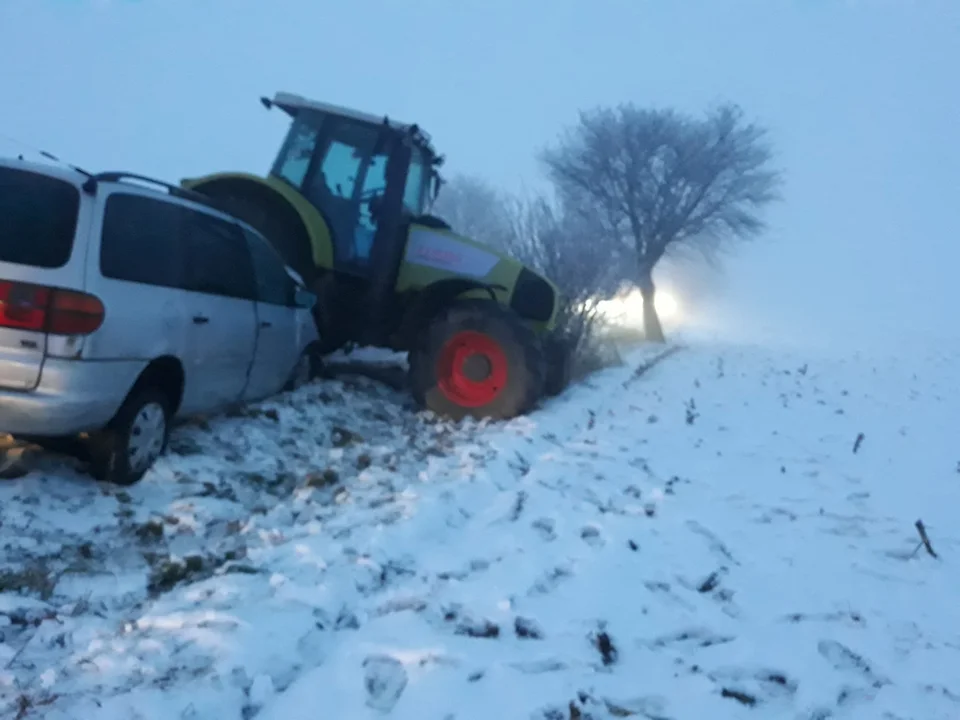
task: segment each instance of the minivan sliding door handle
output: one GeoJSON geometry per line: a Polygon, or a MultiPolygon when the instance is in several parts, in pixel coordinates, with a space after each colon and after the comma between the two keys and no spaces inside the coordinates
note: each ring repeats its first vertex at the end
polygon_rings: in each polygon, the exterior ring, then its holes
{"type": "Polygon", "coordinates": [[[199,325],[205,324],[209,323],[209,318],[201,315],[197,315],[192,318],[193,323],[199,325]]]}

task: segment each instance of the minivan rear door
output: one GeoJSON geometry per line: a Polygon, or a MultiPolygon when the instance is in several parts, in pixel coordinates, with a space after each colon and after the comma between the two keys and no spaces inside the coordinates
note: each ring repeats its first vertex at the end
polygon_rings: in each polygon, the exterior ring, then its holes
{"type": "Polygon", "coordinates": [[[73,260],[81,203],[80,188],[56,167],[48,175],[42,167],[18,161],[0,161],[0,389],[33,390],[39,382],[46,349],[45,312],[52,288],[82,289],[84,259],[80,251],[73,260]]]}

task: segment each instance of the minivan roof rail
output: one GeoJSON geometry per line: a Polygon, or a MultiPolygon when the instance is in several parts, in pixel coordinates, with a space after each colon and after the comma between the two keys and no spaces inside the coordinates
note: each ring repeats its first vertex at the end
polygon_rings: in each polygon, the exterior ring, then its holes
{"type": "Polygon", "coordinates": [[[82,186],[84,191],[91,194],[95,192],[98,182],[111,182],[136,181],[166,190],[169,195],[201,204],[221,212],[232,215],[229,211],[220,206],[211,198],[201,193],[174,185],[161,180],[138,174],[124,171],[108,171],[94,174],[89,176],[82,186]]]}
{"type": "MultiPolygon", "coordinates": [[[[24,148],[44,158],[66,167],[89,178],[93,174],[80,167],[67,162],[52,153],[40,148],[36,147],[4,133],[0,132],[0,138],[4,139],[24,148]]],[[[24,153],[17,153],[17,158],[21,161],[25,161],[24,153]]]]}

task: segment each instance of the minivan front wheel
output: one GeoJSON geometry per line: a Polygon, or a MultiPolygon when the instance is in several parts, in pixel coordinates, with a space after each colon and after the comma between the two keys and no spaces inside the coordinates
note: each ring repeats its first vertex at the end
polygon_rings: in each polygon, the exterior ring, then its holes
{"type": "Polygon", "coordinates": [[[119,485],[131,485],[139,481],[166,449],[169,438],[171,416],[168,399],[162,392],[154,388],[144,388],[135,391],[129,396],[108,426],[92,438],[93,473],[97,479],[119,485]]]}

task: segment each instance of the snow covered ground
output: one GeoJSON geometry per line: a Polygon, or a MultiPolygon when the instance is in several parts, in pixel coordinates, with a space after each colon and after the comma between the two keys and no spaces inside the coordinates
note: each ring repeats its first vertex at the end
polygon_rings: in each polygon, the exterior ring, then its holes
{"type": "Polygon", "coordinates": [[[413,413],[405,398],[367,380],[321,382],[237,416],[211,419],[177,431],[171,453],[140,485],[125,490],[101,486],[60,464],[0,484],[0,718],[105,720],[378,718],[456,720],[491,717],[548,720],[740,718],[954,720],[960,716],[960,443],[960,362],[946,353],[908,362],[816,357],[756,348],[696,345],[679,350],[637,377],[652,351],[637,351],[626,366],[599,374],[531,416],[502,425],[453,427],[413,413]],[[936,558],[921,547],[916,520],[922,519],[936,558]]]}

